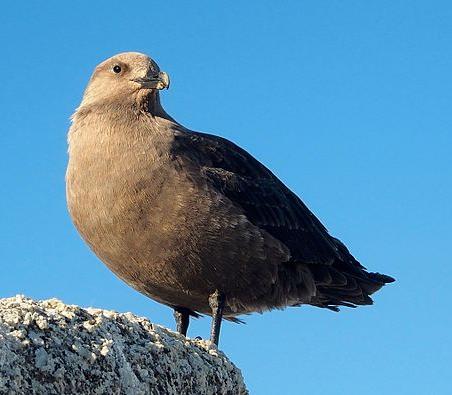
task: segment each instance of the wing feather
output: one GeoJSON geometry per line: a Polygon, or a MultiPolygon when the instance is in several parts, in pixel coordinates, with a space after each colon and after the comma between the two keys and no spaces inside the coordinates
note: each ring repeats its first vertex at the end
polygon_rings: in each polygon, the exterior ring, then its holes
{"type": "Polygon", "coordinates": [[[305,263],[330,265],[341,256],[334,239],[329,235],[326,229],[301,200],[282,183],[273,173],[248,153],[233,143],[221,137],[195,132],[181,134],[176,136],[177,146],[182,149],[188,150],[198,163],[206,180],[215,188],[234,203],[253,224],[263,229],[287,246],[291,252],[292,260],[305,263]]]}
{"type": "Polygon", "coordinates": [[[351,254],[341,241],[329,235],[328,231],[300,199],[291,191],[268,169],[244,150],[226,139],[212,135],[184,130],[175,136],[175,154],[180,156],[189,151],[191,161],[195,161],[196,168],[201,170],[205,182],[231,201],[250,222],[264,230],[289,248],[292,262],[307,264],[312,274],[317,287],[317,294],[310,304],[338,311],[338,306],[356,307],[356,305],[371,304],[373,300],[368,296],[377,291],[386,283],[394,281],[392,277],[367,271],[351,254]]]}

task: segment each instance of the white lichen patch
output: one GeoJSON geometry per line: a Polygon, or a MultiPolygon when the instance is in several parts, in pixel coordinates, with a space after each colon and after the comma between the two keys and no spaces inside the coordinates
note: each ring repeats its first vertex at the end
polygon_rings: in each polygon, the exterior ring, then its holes
{"type": "Polygon", "coordinates": [[[146,319],[129,313],[122,314],[112,311],[91,308],[85,309],[72,305],[67,305],[56,299],[38,302],[23,296],[17,296],[12,298],[0,299],[0,393],[11,394],[215,394],[228,394],[235,395],[247,393],[240,371],[219,351],[209,342],[189,339],[150,322],[146,319]]]}

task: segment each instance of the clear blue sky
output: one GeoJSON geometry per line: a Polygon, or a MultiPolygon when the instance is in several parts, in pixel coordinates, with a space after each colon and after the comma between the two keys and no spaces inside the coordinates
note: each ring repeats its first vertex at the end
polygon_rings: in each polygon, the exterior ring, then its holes
{"type": "MultiPolygon", "coordinates": [[[[0,279],[0,297],[22,293],[35,298],[58,297],[68,303],[133,312],[173,328],[172,310],[153,302],[125,285],[104,267],[80,239],[67,214],[65,200],[66,132],[72,115],[95,64],[116,53],[130,50],[146,52],[172,77],[172,88],[162,94],[166,110],[187,127],[226,136],[251,152],[297,192],[336,237],[341,238],[368,269],[393,275],[398,281],[376,294],[374,306],[334,313],[308,307],[297,308],[246,317],[246,325],[223,324],[221,347],[242,370],[251,394],[452,394],[451,374],[452,356],[451,314],[452,244],[451,217],[452,173],[452,4],[447,1],[311,1],[276,2],[142,1],[129,5],[124,1],[76,2],[6,2],[0,15],[1,71],[0,106],[1,110],[0,279]]],[[[201,319],[191,325],[190,336],[208,336],[209,319],[201,319]]]]}

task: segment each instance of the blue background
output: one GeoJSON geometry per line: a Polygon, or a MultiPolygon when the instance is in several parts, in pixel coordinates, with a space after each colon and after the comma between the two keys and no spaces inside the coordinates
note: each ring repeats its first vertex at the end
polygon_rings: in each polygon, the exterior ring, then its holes
{"type": "MultiPolygon", "coordinates": [[[[398,281],[377,293],[375,306],[344,310],[338,314],[309,307],[295,308],[246,317],[247,325],[224,324],[220,348],[242,369],[251,394],[452,394],[451,369],[451,235],[452,7],[449,1],[309,1],[188,2],[182,1],[140,2],[108,1],[67,3],[54,1],[6,2],[0,14],[1,70],[0,105],[1,110],[0,291],[2,297],[22,293],[35,298],[57,297],[68,303],[133,312],[173,328],[172,311],[133,291],[105,268],[79,238],[67,214],[65,202],[66,131],[94,65],[118,52],[133,50],[149,53],[172,78],[171,90],[163,92],[163,103],[168,112],[187,127],[226,136],[253,153],[301,197],[335,235],[343,240],[367,268],[393,275],[398,281]]],[[[208,336],[209,318],[191,323],[190,336],[208,336]]]]}

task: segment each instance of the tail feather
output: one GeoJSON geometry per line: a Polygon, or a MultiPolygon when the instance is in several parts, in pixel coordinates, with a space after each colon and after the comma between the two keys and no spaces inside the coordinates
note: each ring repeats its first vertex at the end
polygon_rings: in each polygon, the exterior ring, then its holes
{"type": "Polygon", "coordinates": [[[311,302],[312,305],[327,308],[334,311],[339,311],[338,306],[355,307],[359,305],[370,305],[374,303],[370,296],[381,288],[387,283],[395,281],[392,277],[379,273],[367,272],[362,266],[357,268],[356,266],[348,267],[342,261],[335,265],[319,267],[314,265],[309,266],[316,284],[317,289],[317,293],[311,302]]]}

